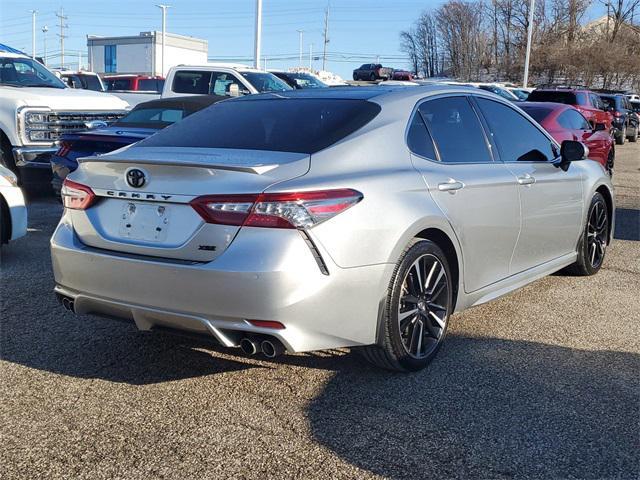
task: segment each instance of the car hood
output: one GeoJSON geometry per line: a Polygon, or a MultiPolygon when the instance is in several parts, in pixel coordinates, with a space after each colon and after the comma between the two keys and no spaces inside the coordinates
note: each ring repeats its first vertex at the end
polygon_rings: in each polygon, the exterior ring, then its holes
{"type": "Polygon", "coordinates": [[[63,88],[65,89],[34,87],[13,87],[2,85],[0,89],[2,93],[3,102],[13,102],[16,107],[28,106],[33,107],[48,107],[54,110],[88,111],[103,110],[110,110],[117,111],[126,109],[129,105],[121,99],[111,94],[80,89],[63,88]]]}

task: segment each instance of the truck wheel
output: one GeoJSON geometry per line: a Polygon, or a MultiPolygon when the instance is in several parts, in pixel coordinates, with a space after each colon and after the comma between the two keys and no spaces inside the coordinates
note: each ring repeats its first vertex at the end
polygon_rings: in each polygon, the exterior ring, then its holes
{"type": "Polygon", "coordinates": [[[630,142],[634,143],[637,142],[639,133],[638,132],[638,128],[640,128],[640,126],[636,126],[634,129],[634,134],[631,136],[627,137],[629,141],[630,142]]]}
{"type": "Polygon", "coordinates": [[[355,72],[353,75],[353,79],[354,81],[358,81],[358,76],[355,72]]]}
{"type": "Polygon", "coordinates": [[[622,131],[620,135],[615,137],[616,144],[621,145],[623,145],[625,142],[627,133],[626,128],[626,126],[624,126],[622,131]]]}
{"type": "Polygon", "coordinates": [[[11,145],[5,136],[0,132],[0,165],[1,165],[9,169],[18,175],[18,170],[15,164],[11,145]]]}

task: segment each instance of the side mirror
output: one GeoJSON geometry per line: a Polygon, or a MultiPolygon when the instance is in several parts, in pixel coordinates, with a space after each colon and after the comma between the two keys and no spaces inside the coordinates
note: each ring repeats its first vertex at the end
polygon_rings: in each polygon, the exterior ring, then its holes
{"type": "Polygon", "coordinates": [[[605,131],[606,129],[606,125],[603,123],[596,123],[594,129],[595,132],[601,131],[605,131]]]}
{"type": "Polygon", "coordinates": [[[569,140],[562,141],[560,154],[561,160],[555,165],[565,171],[567,171],[571,162],[585,159],[588,155],[589,152],[587,147],[580,142],[569,140]]]}
{"type": "Polygon", "coordinates": [[[231,83],[233,84],[230,84],[228,92],[229,96],[233,97],[237,97],[240,96],[240,91],[239,86],[235,83],[231,83]]]}

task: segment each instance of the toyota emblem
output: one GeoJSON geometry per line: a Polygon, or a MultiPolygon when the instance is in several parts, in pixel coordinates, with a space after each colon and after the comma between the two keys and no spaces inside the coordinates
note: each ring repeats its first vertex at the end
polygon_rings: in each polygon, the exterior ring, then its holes
{"type": "Polygon", "coordinates": [[[127,184],[134,188],[140,188],[144,186],[146,182],[146,176],[144,172],[139,169],[134,168],[127,171],[125,175],[126,180],[127,184]]]}

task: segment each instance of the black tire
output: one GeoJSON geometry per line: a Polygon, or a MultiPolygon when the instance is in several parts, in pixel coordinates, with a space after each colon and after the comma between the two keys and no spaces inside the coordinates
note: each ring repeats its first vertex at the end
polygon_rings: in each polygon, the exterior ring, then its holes
{"type": "Polygon", "coordinates": [[[371,73],[369,79],[371,80],[369,81],[374,81],[376,80],[376,76],[375,73],[371,73]]]}
{"type": "Polygon", "coordinates": [[[615,156],[615,151],[613,147],[612,147],[608,155],[606,167],[607,173],[612,177],[614,172],[615,156]]]}
{"type": "Polygon", "coordinates": [[[626,137],[626,126],[625,126],[620,134],[621,135],[619,135],[615,137],[615,141],[617,145],[622,145],[625,143],[626,137]]]}
{"type": "Polygon", "coordinates": [[[453,296],[452,279],[447,259],[442,250],[432,241],[416,239],[403,253],[394,271],[388,290],[384,313],[380,328],[380,344],[363,347],[359,350],[370,363],[385,369],[400,372],[418,371],[426,367],[436,355],[445,337],[453,304],[453,296]],[[433,316],[437,317],[438,321],[433,320],[433,316]],[[418,269],[423,270],[420,276],[418,269]],[[417,295],[418,290],[423,293],[417,295]]]}
{"type": "Polygon", "coordinates": [[[18,170],[15,164],[13,153],[11,145],[6,137],[0,131],[0,165],[1,165],[9,169],[18,175],[18,170]]]}
{"type": "Polygon", "coordinates": [[[353,79],[354,81],[358,81],[358,77],[359,78],[357,74],[355,73],[353,73],[353,79]]]}
{"type": "Polygon", "coordinates": [[[609,224],[610,220],[606,202],[602,194],[596,192],[591,201],[584,229],[577,250],[578,256],[577,261],[566,269],[567,273],[580,276],[590,276],[596,274],[600,269],[604,261],[609,232],[609,224]]]}
{"type": "Polygon", "coordinates": [[[629,141],[629,142],[633,143],[637,142],[639,134],[638,132],[639,126],[636,126],[634,129],[634,133],[632,136],[628,136],[627,138],[629,141]]]}

